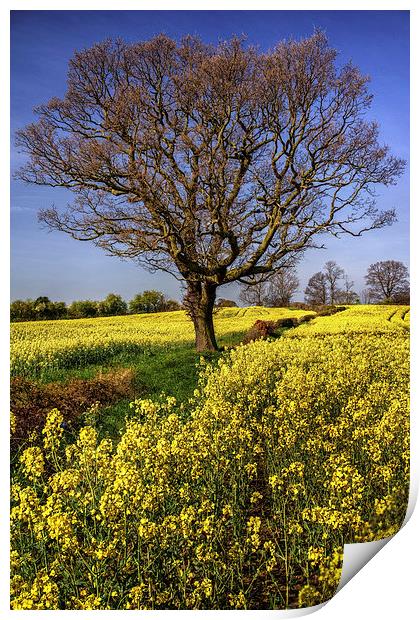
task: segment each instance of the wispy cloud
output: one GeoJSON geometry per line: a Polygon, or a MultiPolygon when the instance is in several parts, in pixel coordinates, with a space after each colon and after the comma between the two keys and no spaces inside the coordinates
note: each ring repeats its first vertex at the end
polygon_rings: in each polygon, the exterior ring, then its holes
{"type": "Polygon", "coordinates": [[[12,205],[11,208],[11,212],[17,213],[26,212],[34,212],[38,209],[34,208],[25,206],[17,205],[12,205]]]}

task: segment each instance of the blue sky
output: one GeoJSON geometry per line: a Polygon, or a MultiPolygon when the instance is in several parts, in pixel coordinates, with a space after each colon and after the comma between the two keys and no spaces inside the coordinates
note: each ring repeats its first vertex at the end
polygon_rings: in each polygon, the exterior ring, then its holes
{"type": "MultiPolygon", "coordinates": [[[[392,152],[409,161],[409,11],[13,11],[12,15],[11,84],[12,132],[34,120],[33,108],[54,96],[61,96],[65,93],[67,64],[74,51],[109,37],[119,37],[131,41],[147,39],[161,31],[177,39],[186,34],[197,34],[206,41],[215,42],[235,34],[246,34],[249,42],[267,50],[282,38],[309,36],[316,27],[325,30],[331,45],[338,50],[340,63],[351,60],[372,78],[370,88],[375,98],[369,116],[379,122],[381,141],[390,145],[392,152]]],[[[30,186],[12,179],[11,219],[11,299],[48,295],[53,300],[100,299],[110,292],[116,292],[129,300],[136,292],[154,287],[179,300],[181,293],[177,281],[164,273],[150,274],[136,264],[109,257],[91,245],[73,240],[59,232],[47,233],[37,222],[37,210],[53,205],[64,206],[73,198],[67,190],[30,186]]],[[[409,252],[409,166],[395,187],[379,189],[378,202],[382,208],[396,207],[399,221],[391,227],[368,233],[362,237],[326,240],[327,249],[308,251],[298,269],[301,285],[300,299],[310,274],[320,269],[327,260],[336,260],[355,282],[356,291],[364,288],[363,276],[371,262],[389,259],[401,260],[408,266],[409,252]]],[[[25,159],[12,147],[12,173],[25,159]]],[[[236,298],[237,288],[233,286],[219,289],[220,296],[236,298]]]]}

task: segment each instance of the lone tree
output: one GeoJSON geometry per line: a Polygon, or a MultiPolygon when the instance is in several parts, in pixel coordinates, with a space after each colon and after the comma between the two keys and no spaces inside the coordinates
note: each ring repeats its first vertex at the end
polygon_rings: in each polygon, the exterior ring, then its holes
{"type": "Polygon", "coordinates": [[[329,303],[334,304],[336,303],[341,292],[339,285],[339,281],[344,277],[344,270],[340,267],[339,267],[335,261],[329,260],[331,261],[327,261],[324,267],[324,272],[329,294],[329,303]]]}
{"type": "Polygon", "coordinates": [[[326,262],[322,271],[316,273],[309,279],[307,288],[305,290],[305,296],[307,303],[314,305],[328,303],[333,305],[337,303],[355,303],[357,297],[356,293],[352,290],[354,283],[348,277],[340,266],[334,261],[331,260],[326,262]],[[340,281],[344,279],[344,291],[340,287],[340,281]]]}
{"type": "Polygon", "coordinates": [[[68,188],[75,193],[75,202],[64,211],[54,207],[40,212],[40,220],[52,229],[64,231],[76,239],[93,242],[109,254],[138,261],[152,270],[163,269],[177,276],[186,286],[185,304],[195,327],[197,350],[216,349],[212,312],[218,286],[275,271],[286,257],[320,245],[317,239],[321,233],[360,235],[364,231],[392,223],[394,211],[379,212],[374,205],[374,185],[394,183],[404,167],[403,161],[388,154],[388,148],[379,144],[377,124],[368,122],[365,115],[371,101],[366,78],[350,63],[339,69],[335,67],[336,52],[329,47],[324,35],[318,32],[305,40],[281,42],[267,54],[246,46],[239,38],[213,46],[188,36],[179,43],[161,34],[146,42],[105,41],[75,54],[69,66],[67,91],[62,99],[56,97],[35,110],[40,120],[18,132],[17,143],[30,159],[17,176],[30,183],[68,188]]]}
{"type": "Polygon", "coordinates": [[[267,286],[266,279],[261,275],[257,276],[250,276],[241,288],[239,298],[244,304],[252,306],[261,306],[265,305],[267,292],[267,286]]]}
{"type": "Polygon", "coordinates": [[[267,305],[274,307],[286,307],[290,305],[293,296],[299,288],[299,281],[295,271],[292,267],[288,269],[282,269],[273,274],[268,281],[267,296],[266,301],[267,305]]]}
{"type": "Polygon", "coordinates": [[[337,300],[338,303],[353,305],[352,304],[360,303],[359,297],[357,293],[353,289],[354,285],[354,281],[350,280],[350,278],[346,275],[344,275],[344,284],[342,289],[338,291],[337,300]]]}
{"type": "Polygon", "coordinates": [[[328,291],[328,286],[325,274],[320,271],[312,275],[305,290],[305,301],[310,305],[318,305],[327,303],[328,291]]]}
{"type": "Polygon", "coordinates": [[[379,261],[369,266],[365,280],[372,298],[377,301],[392,302],[393,300],[398,301],[405,298],[409,299],[409,289],[408,272],[407,268],[402,262],[393,260],[379,261]]]}

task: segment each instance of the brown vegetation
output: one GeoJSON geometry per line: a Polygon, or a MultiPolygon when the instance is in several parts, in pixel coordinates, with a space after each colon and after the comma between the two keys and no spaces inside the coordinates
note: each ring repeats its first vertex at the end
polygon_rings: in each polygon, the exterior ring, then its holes
{"type": "Polygon", "coordinates": [[[64,416],[65,424],[71,427],[78,417],[94,404],[107,405],[134,394],[134,371],[127,369],[117,369],[104,374],[101,373],[90,379],[72,379],[65,383],[54,382],[46,384],[40,384],[20,376],[11,379],[11,409],[15,417],[16,426],[12,441],[16,444],[25,439],[33,431],[38,429],[43,425],[47,413],[54,408],[58,408],[64,416]]]}
{"type": "MultiPolygon", "coordinates": [[[[298,317],[287,317],[281,318],[276,321],[271,321],[257,320],[248,331],[243,339],[243,343],[246,344],[256,340],[267,338],[274,335],[277,329],[282,328],[293,328],[303,323],[308,322],[318,316],[328,316],[347,309],[343,306],[332,306],[324,305],[310,308],[317,314],[309,314],[298,317]]],[[[305,303],[300,305],[307,307],[305,303]]]]}
{"type": "Polygon", "coordinates": [[[344,306],[319,305],[321,306],[315,306],[312,308],[316,313],[317,316],[329,316],[334,314],[338,312],[344,311],[346,309],[345,306],[344,306]]]}
{"type": "Polygon", "coordinates": [[[262,338],[266,338],[274,334],[278,326],[278,321],[271,321],[257,320],[253,325],[248,331],[243,339],[243,343],[246,344],[252,341],[257,340],[262,338]]]}

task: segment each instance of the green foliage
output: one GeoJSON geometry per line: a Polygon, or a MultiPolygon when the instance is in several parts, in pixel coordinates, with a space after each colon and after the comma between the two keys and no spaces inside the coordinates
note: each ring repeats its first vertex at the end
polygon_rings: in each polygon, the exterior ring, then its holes
{"type": "Polygon", "coordinates": [[[172,299],[166,299],[165,302],[164,306],[163,311],[167,312],[171,312],[175,311],[180,310],[182,309],[182,305],[177,301],[172,299]]]}
{"type": "Polygon", "coordinates": [[[128,309],[127,307],[127,303],[123,300],[121,296],[113,293],[111,293],[102,301],[98,303],[98,316],[114,316],[123,315],[127,314],[128,309]]]}
{"type": "Polygon", "coordinates": [[[134,314],[147,313],[161,312],[169,309],[174,310],[179,309],[178,303],[171,300],[167,300],[164,294],[155,290],[146,290],[141,293],[136,294],[134,298],[129,303],[130,313],[134,314]],[[166,307],[170,303],[170,308],[166,307]],[[175,303],[178,307],[174,307],[175,303]]]}
{"type": "Polygon", "coordinates": [[[67,313],[67,308],[64,302],[51,302],[48,297],[42,296],[44,297],[39,297],[35,300],[27,299],[26,301],[18,300],[15,301],[10,304],[10,321],[46,320],[52,320],[66,317],[67,313]]]}
{"type": "Polygon", "coordinates": [[[74,319],[85,318],[91,318],[99,316],[110,316],[123,315],[127,314],[128,309],[127,304],[120,295],[111,293],[103,301],[85,300],[78,300],[74,301],[68,306],[63,302],[51,302],[48,297],[39,297],[34,300],[15,300],[10,305],[10,318],[12,322],[23,321],[52,320],[70,318],[74,319]]]}
{"type": "Polygon", "coordinates": [[[10,317],[11,321],[26,321],[34,319],[33,305],[33,301],[29,299],[25,301],[21,300],[17,300],[13,301],[10,305],[10,317]]]}
{"type": "Polygon", "coordinates": [[[94,317],[98,315],[98,305],[96,301],[86,300],[72,302],[68,309],[68,315],[72,318],[90,318],[94,317]]]}

